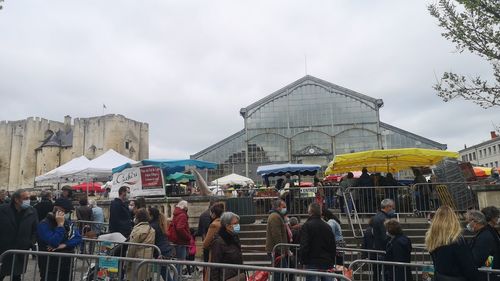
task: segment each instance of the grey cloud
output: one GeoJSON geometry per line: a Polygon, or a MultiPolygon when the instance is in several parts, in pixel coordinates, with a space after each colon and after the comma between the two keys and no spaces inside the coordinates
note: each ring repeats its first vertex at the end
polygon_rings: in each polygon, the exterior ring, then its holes
{"type": "Polygon", "coordinates": [[[102,115],[102,103],[107,105],[106,113],[118,113],[150,124],[151,157],[176,158],[186,157],[243,128],[243,122],[238,110],[305,75],[303,55],[307,55],[308,73],[367,95],[384,99],[386,105],[381,111],[381,120],[443,143],[455,150],[487,138],[492,120],[497,122],[498,109],[483,110],[467,102],[442,103],[431,88],[436,76],[449,69],[473,75],[490,75],[489,66],[475,56],[455,53],[453,45],[440,36],[441,31],[427,11],[425,2],[419,1],[313,1],[155,1],[53,1],[46,3],[31,0],[21,1],[6,0],[0,18],[0,91],[3,103],[0,119],[14,120],[36,115],[60,121],[66,113],[76,117],[102,115]]]}

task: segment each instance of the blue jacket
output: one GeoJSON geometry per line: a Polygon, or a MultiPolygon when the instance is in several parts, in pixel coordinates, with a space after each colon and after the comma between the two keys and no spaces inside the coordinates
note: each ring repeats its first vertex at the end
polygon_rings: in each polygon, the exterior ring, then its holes
{"type": "Polygon", "coordinates": [[[38,243],[39,249],[42,251],[47,251],[48,247],[57,248],[61,244],[66,244],[67,247],[61,252],[73,252],[74,248],[81,244],[82,240],[80,233],[75,225],[70,221],[66,220],[63,227],[59,227],[53,222],[47,218],[41,221],[37,227],[38,243]]]}
{"type": "Polygon", "coordinates": [[[131,214],[128,208],[128,205],[119,198],[115,198],[111,203],[110,207],[109,230],[110,233],[117,232],[121,233],[125,237],[129,237],[132,230],[132,225],[131,214]]]}

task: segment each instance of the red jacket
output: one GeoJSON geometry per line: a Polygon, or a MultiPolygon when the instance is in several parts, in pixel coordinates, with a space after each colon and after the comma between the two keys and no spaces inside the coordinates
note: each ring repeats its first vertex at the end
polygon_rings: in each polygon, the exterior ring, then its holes
{"type": "Polygon", "coordinates": [[[189,225],[188,220],[188,216],[186,211],[177,207],[174,210],[174,214],[172,222],[174,224],[177,236],[177,241],[174,242],[178,245],[189,245],[190,243],[191,237],[189,225]]]}

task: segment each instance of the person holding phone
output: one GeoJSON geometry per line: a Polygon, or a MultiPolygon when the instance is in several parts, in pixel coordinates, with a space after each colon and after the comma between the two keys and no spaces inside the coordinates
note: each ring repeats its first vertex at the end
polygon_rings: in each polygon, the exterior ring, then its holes
{"type": "MultiPolygon", "coordinates": [[[[76,247],[82,243],[82,238],[76,226],[71,222],[70,217],[73,207],[71,201],[60,198],[55,201],[53,212],[48,213],[46,218],[40,222],[37,229],[39,250],[51,252],[74,253],[76,247]]],[[[57,257],[49,257],[41,255],[38,260],[41,280],[54,281],[72,280],[71,267],[71,258],[57,257]]]]}

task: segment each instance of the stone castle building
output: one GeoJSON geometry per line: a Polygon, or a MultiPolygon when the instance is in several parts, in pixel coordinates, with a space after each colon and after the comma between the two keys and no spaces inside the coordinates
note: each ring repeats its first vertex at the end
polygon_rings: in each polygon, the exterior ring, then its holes
{"type": "Polygon", "coordinates": [[[84,118],[77,118],[72,121],[71,116],[65,116],[64,122],[53,121],[37,117],[31,117],[24,120],[14,121],[0,121],[0,188],[11,190],[19,188],[34,187],[34,177],[45,173],[63,164],[76,157],[84,155],[89,159],[93,159],[110,149],[114,150],[134,160],[148,159],[149,155],[149,124],[131,120],[121,115],[109,114],[103,116],[84,118]]]}

